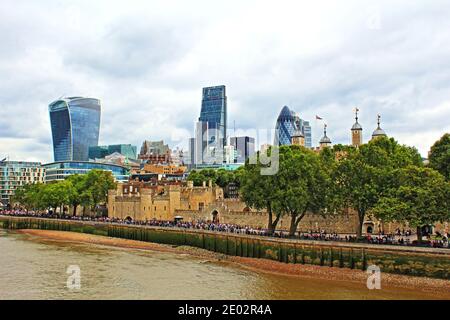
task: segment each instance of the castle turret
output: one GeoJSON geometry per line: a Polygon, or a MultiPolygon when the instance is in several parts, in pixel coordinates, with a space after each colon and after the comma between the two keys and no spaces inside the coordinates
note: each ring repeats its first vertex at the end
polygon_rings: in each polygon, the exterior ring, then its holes
{"type": "Polygon", "coordinates": [[[372,136],[372,140],[373,140],[380,137],[385,137],[387,136],[384,130],[380,127],[380,123],[381,117],[379,114],[377,117],[377,127],[375,131],[373,132],[372,136]]]}
{"type": "Polygon", "coordinates": [[[327,124],[324,124],[324,135],[321,139],[319,143],[320,147],[320,149],[322,149],[326,147],[330,147],[332,143],[330,138],[327,135],[327,124]]]}
{"type": "Polygon", "coordinates": [[[291,144],[294,145],[305,146],[305,137],[301,130],[297,130],[299,129],[295,130],[291,138],[291,144]]]}
{"type": "Polygon", "coordinates": [[[358,147],[362,145],[363,141],[362,135],[363,129],[361,125],[359,124],[358,119],[358,114],[359,110],[357,107],[355,110],[355,118],[356,122],[355,123],[352,127],[351,131],[352,135],[352,144],[354,147],[358,147]]]}

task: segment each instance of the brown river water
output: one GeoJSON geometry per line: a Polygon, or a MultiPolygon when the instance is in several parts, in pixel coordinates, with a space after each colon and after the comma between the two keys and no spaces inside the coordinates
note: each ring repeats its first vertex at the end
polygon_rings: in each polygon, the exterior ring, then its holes
{"type": "Polygon", "coordinates": [[[267,274],[246,270],[228,263],[212,262],[189,255],[142,250],[124,249],[86,244],[76,244],[39,239],[23,234],[0,230],[0,299],[177,299],[217,299],[221,300],[264,299],[434,299],[433,293],[419,292],[412,290],[391,288],[373,291],[367,289],[366,283],[356,283],[328,280],[319,280],[289,276],[267,274]],[[81,288],[73,290],[67,288],[67,268],[72,265],[79,266],[81,273],[81,288]]]}

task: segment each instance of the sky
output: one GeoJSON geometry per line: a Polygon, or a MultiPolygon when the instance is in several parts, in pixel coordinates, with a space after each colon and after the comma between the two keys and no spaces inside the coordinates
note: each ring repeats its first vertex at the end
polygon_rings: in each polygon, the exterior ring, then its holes
{"type": "Polygon", "coordinates": [[[48,111],[48,104],[63,96],[83,96],[99,98],[102,102],[100,144],[130,143],[140,147],[144,140],[164,140],[172,146],[186,147],[200,113],[202,86],[227,85],[229,133],[239,135],[273,129],[278,115],[284,105],[298,112],[303,119],[310,120],[313,127],[313,141],[316,145],[322,134],[323,122],[314,120],[317,114],[328,124],[328,135],[334,143],[350,144],[350,129],[354,121],[353,109],[358,106],[366,142],[376,127],[377,113],[382,116],[382,128],[401,143],[416,147],[426,157],[431,145],[450,129],[450,0],[335,1],[193,0],[138,1],[68,0],[61,1],[43,0],[38,1],[0,0],[0,158],[8,156],[12,160],[51,162],[53,158],[52,142],[48,111]]]}

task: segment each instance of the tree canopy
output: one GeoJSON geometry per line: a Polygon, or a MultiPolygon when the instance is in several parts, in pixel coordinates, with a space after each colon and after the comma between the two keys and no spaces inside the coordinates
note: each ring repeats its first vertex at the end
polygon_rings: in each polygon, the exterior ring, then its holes
{"type": "MultiPolygon", "coordinates": [[[[248,161],[245,166],[239,173],[239,177],[240,187],[239,192],[241,200],[245,202],[248,206],[256,209],[257,210],[267,210],[268,216],[268,230],[269,234],[273,234],[281,218],[282,212],[279,211],[275,212],[273,211],[278,195],[279,194],[274,192],[274,187],[277,183],[277,179],[275,175],[261,175],[261,171],[269,166],[260,161],[261,155],[259,151],[255,156],[257,160],[251,164],[248,161]]],[[[269,149],[269,154],[272,152],[269,149]]]]}
{"type": "Polygon", "coordinates": [[[341,209],[351,208],[355,210],[358,215],[359,225],[357,231],[358,236],[362,236],[362,230],[365,217],[376,204],[386,191],[390,188],[391,178],[390,174],[392,170],[412,165],[422,167],[422,161],[420,155],[416,149],[398,144],[393,138],[380,137],[356,149],[339,161],[333,173],[333,179],[336,190],[336,198],[338,198],[341,209]]]}
{"type": "Polygon", "coordinates": [[[203,182],[207,182],[211,180],[213,184],[218,186],[224,188],[231,183],[239,184],[239,180],[238,176],[241,169],[235,171],[231,171],[223,169],[204,169],[202,170],[192,170],[188,177],[188,181],[193,181],[194,186],[202,186],[203,182]]]}
{"type": "Polygon", "coordinates": [[[18,203],[27,208],[36,210],[55,209],[69,205],[74,208],[74,214],[76,214],[76,209],[80,204],[94,212],[98,205],[107,202],[108,190],[115,189],[116,185],[114,178],[110,171],[92,170],[84,175],[75,175],[69,176],[66,180],[45,184],[28,184],[16,190],[13,202],[18,203]]]}
{"type": "Polygon", "coordinates": [[[376,216],[384,221],[408,222],[410,226],[417,228],[418,240],[421,241],[421,228],[425,226],[434,224],[436,222],[450,221],[450,183],[438,172],[430,168],[423,168],[415,166],[409,166],[405,168],[393,170],[391,174],[393,182],[390,187],[373,209],[373,212],[376,216]]]}
{"type": "Polygon", "coordinates": [[[303,147],[295,146],[281,146],[279,149],[279,168],[277,173],[273,175],[261,175],[261,169],[265,166],[258,161],[256,165],[247,163],[242,174],[241,187],[240,191],[242,200],[248,205],[257,209],[267,209],[269,216],[269,229],[272,233],[282,216],[289,216],[291,221],[290,228],[290,236],[294,235],[300,222],[308,212],[313,213],[324,214],[327,205],[329,180],[327,175],[327,171],[323,169],[318,155],[312,151],[303,147]],[[275,220],[272,219],[275,214],[275,220]]]}
{"type": "Polygon", "coordinates": [[[450,134],[446,133],[443,137],[434,144],[431,148],[429,156],[430,166],[434,169],[438,171],[448,180],[450,180],[450,134]]]}

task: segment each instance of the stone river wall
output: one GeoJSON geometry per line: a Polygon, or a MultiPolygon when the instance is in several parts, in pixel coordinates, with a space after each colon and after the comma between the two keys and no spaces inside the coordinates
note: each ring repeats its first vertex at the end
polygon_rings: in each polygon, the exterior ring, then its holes
{"type": "Polygon", "coordinates": [[[350,243],[309,241],[271,238],[236,234],[172,228],[149,227],[113,224],[32,218],[21,218],[0,216],[0,227],[7,229],[38,229],[77,232],[178,246],[189,246],[201,248],[223,254],[246,257],[275,260],[283,263],[308,264],[328,267],[366,270],[371,265],[379,266],[382,272],[416,276],[422,276],[446,279],[450,279],[450,249],[442,249],[393,246],[386,246],[350,243]]]}

